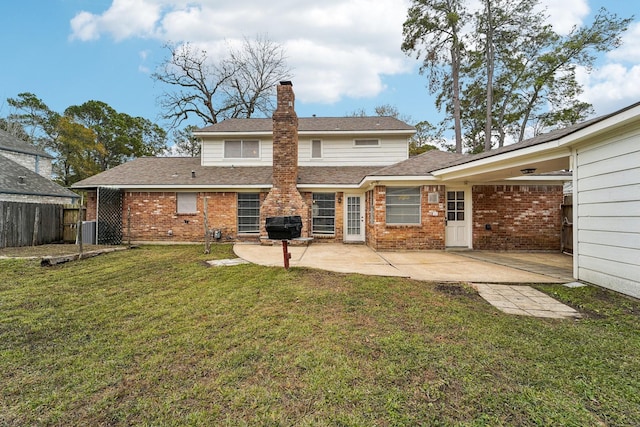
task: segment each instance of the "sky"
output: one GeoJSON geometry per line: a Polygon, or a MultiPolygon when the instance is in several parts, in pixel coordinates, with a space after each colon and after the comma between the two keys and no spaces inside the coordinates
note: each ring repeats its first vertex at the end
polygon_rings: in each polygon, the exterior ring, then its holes
{"type": "MultiPolygon", "coordinates": [[[[151,79],[151,74],[167,57],[166,43],[185,41],[205,47],[212,57],[231,43],[261,35],[283,46],[291,68],[298,116],[343,116],[362,109],[373,115],[375,106],[390,104],[416,123],[425,119],[436,124],[443,116],[434,108],[434,97],[429,94],[426,77],[418,74],[419,61],[401,52],[402,28],[409,4],[409,0],[271,0],[96,0],[4,0],[0,6],[0,38],[4,46],[0,71],[0,118],[12,112],[5,100],[24,92],[33,93],[53,110],[62,113],[67,107],[93,100],[104,101],[119,112],[143,117],[162,125],[157,99],[167,88],[151,79]]],[[[623,47],[599,57],[594,70],[579,70],[578,77],[584,88],[582,100],[592,103],[598,116],[640,101],[640,3],[628,0],[541,0],[547,7],[556,32],[565,33],[573,26],[589,22],[600,7],[624,17],[636,16],[625,36],[623,47]]],[[[194,119],[189,124],[204,125],[194,119]]]]}

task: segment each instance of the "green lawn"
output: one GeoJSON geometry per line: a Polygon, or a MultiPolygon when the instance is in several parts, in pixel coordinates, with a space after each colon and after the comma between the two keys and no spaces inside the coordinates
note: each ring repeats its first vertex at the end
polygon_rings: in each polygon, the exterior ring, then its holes
{"type": "Polygon", "coordinates": [[[43,269],[37,260],[0,260],[0,425],[144,425],[155,426],[202,425],[300,426],[529,425],[596,426],[640,425],[640,302],[592,287],[570,289],[559,286],[538,287],[583,312],[582,320],[556,320],[505,315],[486,303],[469,286],[333,273],[297,268],[288,270],[251,265],[211,268],[202,261],[233,256],[230,245],[213,246],[211,255],[202,255],[202,246],[148,246],[43,269]]]}

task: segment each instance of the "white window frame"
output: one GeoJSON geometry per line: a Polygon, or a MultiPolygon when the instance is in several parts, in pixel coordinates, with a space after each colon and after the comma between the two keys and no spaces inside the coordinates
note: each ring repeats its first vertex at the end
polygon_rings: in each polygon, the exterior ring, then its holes
{"type": "Polygon", "coordinates": [[[387,187],[386,192],[385,211],[386,209],[385,218],[386,224],[391,225],[420,225],[422,216],[421,214],[422,196],[421,187],[387,187]],[[416,221],[397,221],[393,220],[392,216],[412,216],[416,216],[416,221]],[[418,197],[416,203],[415,199],[416,195],[418,197]],[[411,194],[416,191],[418,194],[411,194]],[[408,194],[403,194],[404,191],[408,194]]]}
{"type": "Polygon", "coordinates": [[[247,140],[241,139],[239,140],[225,140],[223,143],[223,155],[225,159],[259,159],[261,151],[260,140],[247,140]],[[232,155],[230,147],[228,149],[227,144],[240,144],[240,149],[239,156],[232,155]],[[246,151],[250,148],[245,146],[249,144],[249,143],[257,145],[256,150],[256,156],[248,156],[246,151]]]}
{"type": "MultiPolygon", "coordinates": [[[[336,219],[336,193],[313,193],[312,198],[313,198],[312,207],[312,235],[335,235],[336,219]],[[333,218],[333,226],[332,230],[320,230],[316,228],[316,219],[325,219],[327,218],[333,218]],[[330,210],[333,209],[333,215],[320,215],[320,210],[330,210]],[[320,203],[333,201],[333,207],[320,206],[320,203]],[[323,200],[319,200],[321,195],[323,200]]],[[[327,227],[324,223],[323,226],[327,227]]]]}
{"type": "Polygon", "coordinates": [[[176,212],[179,214],[193,214],[197,213],[197,193],[193,192],[176,192],[176,212]]]}
{"type": "Polygon", "coordinates": [[[379,147],[380,145],[380,140],[375,138],[362,138],[358,139],[354,139],[353,142],[354,147],[379,147]]]}
{"type": "Polygon", "coordinates": [[[259,234],[260,230],[260,193],[237,193],[237,220],[238,234],[259,234]],[[258,220],[253,224],[247,224],[242,222],[241,218],[253,218],[258,220]],[[256,203],[256,206],[241,206],[241,202],[252,202],[256,203]],[[257,215],[248,215],[246,211],[253,210],[257,208],[257,215]],[[247,200],[240,200],[244,198],[247,200]],[[250,198],[246,196],[251,196],[250,198]]]}

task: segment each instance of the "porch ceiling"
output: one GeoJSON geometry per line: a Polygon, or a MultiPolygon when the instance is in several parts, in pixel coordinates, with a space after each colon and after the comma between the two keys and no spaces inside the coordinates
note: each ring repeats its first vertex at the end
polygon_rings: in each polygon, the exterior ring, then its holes
{"type": "Polygon", "coordinates": [[[528,155],[521,155],[508,158],[489,158],[478,161],[471,165],[462,165],[433,172],[433,175],[444,181],[461,181],[484,182],[498,181],[513,178],[529,178],[533,176],[528,174],[523,174],[522,169],[535,169],[535,175],[570,169],[570,160],[571,152],[567,149],[563,149],[552,152],[544,152],[532,153],[528,155]]]}

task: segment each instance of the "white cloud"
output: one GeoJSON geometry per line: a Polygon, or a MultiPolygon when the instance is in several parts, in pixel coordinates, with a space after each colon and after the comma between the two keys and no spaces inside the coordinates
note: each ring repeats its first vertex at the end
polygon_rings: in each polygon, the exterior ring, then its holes
{"type": "Polygon", "coordinates": [[[590,8],[587,0],[541,0],[541,5],[546,7],[546,11],[549,16],[549,20],[555,31],[561,34],[568,34],[574,26],[578,26],[582,25],[584,20],[590,13],[590,8]]]}
{"type": "Polygon", "coordinates": [[[121,0],[114,0],[110,8],[102,14],[98,15],[83,11],[77,14],[71,21],[72,34],[70,39],[78,39],[82,41],[86,41],[98,39],[102,33],[109,33],[115,40],[119,41],[134,36],[152,36],[161,11],[161,4],[153,0],[141,0],[137,1],[121,0]]]}
{"type": "Polygon", "coordinates": [[[578,68],[576,71],[578,82],[583,85],[584,91],[580,98],[585,101],[593,104],[598,115],[609,113],[636,102],[640,99],[640,87],[637,83],[640,79],[640,65],[635,65],[628,68],[621,64],[608,64],[589,73],[583,68],[578,68]]]}
{"type": "Polygon", "coordinates": [[[189,41],[195,46],[205,48],[211,57],[220,51],[227,42],[233,43],[245,37],[253,37],[260,34],[285,47],[300,99],[309,102],[337,102],[346,96],[355,98],[372,97],[384,90],[383,75],[411,72],[413,62],[401,52],[402,28],[410,0],[325,0],[320,3],[296,0],[279,0],[269,3],[259,0],[232,2],[217,0],[188,1],[184,0],[114,0],[109,8],[99,15],[81,11],[71,20],[72,38],[84,41],[94,40],[107,35],[119,40],[135,37],[150,38],[174,42],[189,41]]]}
{"type": "Polygon", "coordinates": [[[607,58],[613,61],[632,62],[640,62],[640,22],[636,22],[631,24],[629,28],[622,38],[622,46],[612,52],[608,53],[607,58]]]}

